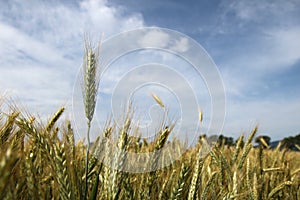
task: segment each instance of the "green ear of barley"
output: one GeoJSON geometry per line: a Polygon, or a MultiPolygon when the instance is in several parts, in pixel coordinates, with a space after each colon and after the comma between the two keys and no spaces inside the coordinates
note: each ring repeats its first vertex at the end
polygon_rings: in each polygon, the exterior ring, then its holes
{"type": "Polygon", "coordinates": [[[213,172],[206,185],[204,188],[203,192],[201,196],[201,199],[204,200],[209,199],[208,196],[208,192],[210,188],[213,184],[214,179],[215,180],[217,173],[218,172],[213,172]]]}
{"type": "Polygon", "coordinates": [[[46,127],[46,131],[49,132],[53,127],[56,122],[63,113],[65,109],[64,107],[61,107],[53,116],[49,121],[46,127]]]}
{"type": "Polygon", "coordinates": [[[151,193],[153,189],[154,182],[156,174],[157,174],[156,171],[158,167],[159,161],[161,154],[162,149],[164,146],[167,140],[172,128],[166,127],[162,130],[161,129],[159,133],[156,137],[154,142],[154,146],[152,147],[151,151],[153,151],[152,155],[151,155],[147,164],[151,165],[150,166],[150,174],[149,172],[147,176],[144,176],[144,177],[146,181],[145,195],[144,198],[149,198],[151,197],[151,193]]]}
{"type": "Polygon", "coordinates": [[[56,172],[57,176],[56,178],[60,186],[59,188],[60,190],[61,198],[64,199],[74,199],[74,195],[73,197],[74,192],[71,190],[72,186],[71,185],[70,176],[68,168],[68,162],[66,156],[65,145],[63,144],[61,145],[56,145],[55,147],[56,157],[55,155],[56,172]]]}
{"type": "Polygon", "coordinates": [[[251,143],[256,133],[257,133],[258,128],[257,125],[251,133],[244,145],[244,146],[241,158],[240,159],[238,165],[238,169],[241,169],[245,161],[245,160],[249,153],[252,148],[252,144],[251,143]]]}
{"type": "MultiPolygon", "coordinates": [[[[167,192],[168,190],[168,188],[167,187],[173,183],[175,179],[174,179],[176,172],[175,168],[171,173],[172,174],[168,175],[164,181],[159,193],[158,199],[161,200],[163,200],[169,197],[167,192]]],[[[170,198],[172,199],[172,195],[170,198]]]]}
{"type": "Polygon", "coordinates": [[[75,159],[75,139],[74,134],[70,121],[67,121],[67,128],[65,136],[67,138],[65,139],[68,145],[69,154],[72,156],[72,160],[75,159]]]}
{"type": "Polygon", "coordinates": [[[249,153],[252,148],[252,144],[251,143],[247,145],[244,149],[241,157],[238,164],[238,169],[241,169],[242,168],[245,161],[249,153]]]}
{"type": "Polygon", "coordinates": [[[258,126],[256,126],[251,133],[248,138],[246,142],[245,141],[245,146],[246,146],[251,143],[258,130],[258,126]]]}
{"type": "Polygon", "coordinates": [[[121,129],[117,145],[118,149],[116,153],[116,155],[113,162],[114,162],[114,168],[112,176],[112,191],[113,191],[112,195],[113,199],[119,199],[120,194],[124,176],[123,169],[125,165],[127,153],[126,154],[126,150],[128,143],[128,133],[130,128],[131,122],[130,116],[127,116],[127,117],[124,123],[124,127],[121,129]]]}
{"type": "Polygon", "coordinates": [[[178,200],[182,199],[182,195],[184,191],[184,187],[187,181],[187,177],[189,169],[187,165],[186,165],[184,161],[183,161],[180,172],[177,182],[176,186],[173,189],[171,194],[170,199],[174,200],[178,200]]]}
{"type": "Polygon", "coordinates": [[[159,133],[157,138],[156,139],[154,149],[155,150],[157,151],[161,149],[165,144],[171,131],[170,131],[169,127],[165,127],[165,129],[161,130],[161,132],[159,133]]]}
{"type": "Polygon", "coordinates": [[[25,163],[26,173],[26,182],[28,193],[29,198],[32,199],[37,199],[39,198],[38,191],[39,191],[37,187],[36,173],[37,173],[36,169],[33,163],[34,163],[36,155],[32,152],[28,152],[28,154],[25,159],[25,163]]]}
{"type": "Polygon", "coordinates": [[[124,171],[123,176],[124,182],[123,180],[124,194],[125,198],[129,200],[134,200],[134,192],[133,183],[132,185],[131,180],[130,173],[125,172],[124,171]]]}
{"type": "Polygon", "coordinates": [[[15,119],[19,116],[20,113],[18,112],[14,112],[10,115],[9,115],[7,120],[4,126],[2,128],[1,126],[0,133],[0,146],[2,146],[8,139],[12,132],[14,123],[15,123],[15,119]]]}
{"type": "Polygon", "coordinates": [[[205,147],[206,143],[203,143],[199,148],[197,154],[196,161],[194,165],[193,173],[192,174],[192,178],[188,194],[188,200],[194,200],[196,198],[197,190],[197,185],[199,181],[199,176],[203,167],[204,160],[203,159],[203,148],[205,151],[206,145],[205,147]]]}
{"type": "MultiPolygon", "coordinates": [[[[166,143],[169,135],[171,131],[172,128],[166,127],[164,129],[160,131],[158,135],[156,137],[154,143],[154,151],[152,157],[150,161],[151,167],[151,171],[153,172],[157,169],[162,149],[166,143]]],[[[152,173],[151,173],[152,175],[154,174],[152,173]]]]}
{"type": "Polygon", "coordinates": [[[236,145],[235,149],[231,162],[232,164],[236,162],[238,156],[241,148],[244,137],[244,135],[241,135],[238,140],[236,145]]]}
{"type": "Polygon", "coordinates": [[[43,134],[38,131],[34,125],[27,120],[23,118],[17,118],[16,121],[16,123],[22,131],[26,132],[39,147],[45,154],[49,160],[53,160],[55,156],[54,151],[53,145],[51,141],[49,139],[46,134],[43,134]]]}
{"type": "Polygon", "coordinates": [[[231,168],[227,160],[222,152],[217,146],[215,149],[217,154],[218,154],[220,158],[219,159],[220,161],[219,162],[221,170],[224,175],[223,179],[224,178],[226,178],[224,173],[225,173],[226,170],[227,174],[226,174],[228,178],[228,180],[232,180],[231,179],[233,176],[231,168]]]}
{"type": "Polygon", "coordinates": [[[99,86],[99,73],[100,73],[98,64],[99,64],[100,43],[96,48],[93,48],[91,43],[87,40],[86,39],[85,46],[85,50],[83,62],[83,77],[82,90],[83,94],[84,102],[85,113],[88,120],[88,121],[92,121],[96,104],[98,88],[99,86]]]}
{"type": "Polygon", "coordinates": [[[87,39],[85,43],[85,50],[83,62],[83,78],[82,89],[84,106],[85,110],[85,114],[87,119],[87,124],[88,128],[87,133],[87,139],[86,162],[86,171],[85,178],[86,176],[85,185],[85,190],[84,199],[86,199],[88,191],[88,162],[90,143],[90,132],[91,124],[94,114],[97,98],[98,89],[99,85],[99,65],[98,67],[99,61],[100,45],[93,49],[91,44],[87,39]]]}

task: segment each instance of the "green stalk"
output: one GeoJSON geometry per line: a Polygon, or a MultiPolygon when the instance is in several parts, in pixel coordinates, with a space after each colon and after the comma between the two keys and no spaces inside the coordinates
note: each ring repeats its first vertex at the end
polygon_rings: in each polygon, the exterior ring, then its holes
{"type": "Polygon", "coordinates": [[[85,188],[84,199],[87,199],[88,187],[88,175],[89,161],[88,156],[89,158],[90,144],[90,132],[91,122],[89,119],[87,123],[88,124],[87,137],[87,144],[86,157],[86,161],[85,165],[86,165],[85,169],[86,167],[85,172],[85,188]]]}

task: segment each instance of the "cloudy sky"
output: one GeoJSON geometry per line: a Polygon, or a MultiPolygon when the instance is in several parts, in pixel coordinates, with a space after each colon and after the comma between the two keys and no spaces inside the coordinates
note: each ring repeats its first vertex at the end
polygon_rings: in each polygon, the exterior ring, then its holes
{"type": "MultiPolygon", "coordinates": [[[[172,0],[79,0],[75,1],[67,0],[52,0],[48,1],[32,0],[24,1],[20,0],[0,1],[0,94],[16,99],[31,111],[40,115],[50,116],[54,112],[62,105],[66,105],[70,107],[74,94],[73,90],[82,61],[83,47],[83,35],[88,32],[92,36],[99,38],[102,33],[104,41],[115,34],[141,27],[160,27],[178,31],[197,41],[208,53],[218,68],[223,81],[226,94],[226,116],[223,130],[224,134],[236,137],[243,132],[249,132],[255,125],[259,123],[259,134],[269,134],[273,139],[279,139],[289,135],[300,133],[300,1],[296,0],[218,0],[204,1],[190,0],[186,1],[172,0]]],[[[105,95],[107,92],[104,87],[100,94],[105,95]]]]}

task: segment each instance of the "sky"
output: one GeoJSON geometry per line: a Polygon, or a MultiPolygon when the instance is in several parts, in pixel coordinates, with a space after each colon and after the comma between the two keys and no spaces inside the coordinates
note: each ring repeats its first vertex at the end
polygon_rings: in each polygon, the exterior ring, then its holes
{"type": "MultiPolygon", "coordinates": [[[[49,117],[62,105],[66,105],[69,113],[74,109],[71,105],[80,88],[76,86],[83,55],[84,34],[88,33],[92,38],[101,38],[104,42],[116,34],[142,27],[159,27],[177,31],[200,44],[216,65],[224,86],[226,98],[226,114],[223,128],[221,133],[236,138],[242,133],[248,134],[258,123],[260,134],[267,134],[274,140],[298,134],[300,129],[300,0],[215,0],[205,1],[189,0],[185,1],[175,0],[75,0],[52,0],[46,1],[30,0],[26,1],[16,0],[0,1],[0,95],[16,99],[31,112],[44,116],[49,117]]],[[[111,94],[112,86],[120,81],[125,72],[131,71],[128,62],[140,65],[155,61],[167,65],[172,66],[181,62],[176,56],[160,52],[142,51],[118,60],[107,73],[100,88],[100,101],[97,110],[100,122],[109,116],[109,110],[100,110],[107,107],[111,99],[119,100],[122,98],[111,94]]],[[[158,93],[169,107],[171,116],[176,119],[181,105],[176,95],[164,96],[163,88],[153,84],[150,88],[144,87],[144,91],[158,93]]],[[[210,99],[208,91],[197,92],[204,115],[203,126],[207,128],[212,115],[210,99]]],[[[155,116],[161,116],[161,110],[150,102],[151,98],[142,94],[143,90],[138,90],[135,94],[139,96],[137,104],[151,107],[150,112],[159,113],[155,116]]],[[[191,69],[185,74],[188,64],[181,63],[181,73],[191,79],[191,87],[205,88],[205,84],[195,77],[191,69]]],[[[133,74],[130,78],[121,81],[137,81],[137,76],[133,74]]],[[[179,93],[188,95],[185,87],[179,93]]],[[[153,74],[158,78],[162,78],[162,73],[153,74]]],[[[120,88],[118,94],[122,94],[126,88],[120,88]]],[[[168,80],[172,83],[177,81],[168,76],[168,80]]],[[[199,111],[194,109],[192,116],[199,111]]],[[[148,111],[140,111],[140,115],[148,111]]]]}

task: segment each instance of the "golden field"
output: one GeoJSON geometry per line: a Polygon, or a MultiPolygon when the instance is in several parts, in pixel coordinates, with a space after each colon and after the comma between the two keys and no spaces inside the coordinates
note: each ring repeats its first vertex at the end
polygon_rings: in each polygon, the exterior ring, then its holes
{"type": "MultiPolygon", "coordinates": [[[[254,148],[252,142],[258,128],[255,128],[246,139],[242,134],[234,146],[229,147],[221,144],[214,145],[206,156],[201,151],[204,140],[199,138],[198,144],[183,152],[179,160],[175,160],[172,165],[153,171],[142,173],[131,173],[122,171],[122,165],[135,165],[134,161],[127,159],[126,154],[119,153],[111,154],[110,149],[104,140],[113,140],[117,143],[117,147],[127,152],[157,152],[167,144],[167,138],[172,133],[171,128],[165,128],[157,133],[154,141],[148,141],[135,137],[131,137],[129,133],[136,129],[131,124],[130,118],[126,118],[123,127],[119,129],[112,125],[108,125],[98,139],[92,146],[89,153],[87,199],[285,199],[296,200],[300,199],[300,153],[281,148],[271,150],[262,147],[254,148]],[[114,169],[100,161],[105,155],[109,155],[109,162],[117,165],[119,170],[114,169]],[[112,139],[113,133],[120,137],[112,139]]],[[[43,124],[29,114],[23,113],[14,108],[8,113],[0,112],[0,199],[83,199],[85,191],[85,164],[86,147],[82,141],[75,142],[72,126],[69,121],[59,120],[64,108],[59,109],[47,123],[43,124]]],[[[146,160],[145,165],[154,165],[158,162],[164,162],[164,157],[158,153],[146,160]]],[[[181,142],[172,139],[172,151],[181,151],[177,147],[181,142]]]]}

